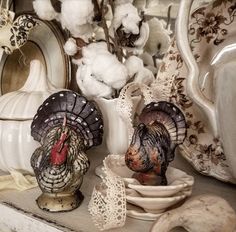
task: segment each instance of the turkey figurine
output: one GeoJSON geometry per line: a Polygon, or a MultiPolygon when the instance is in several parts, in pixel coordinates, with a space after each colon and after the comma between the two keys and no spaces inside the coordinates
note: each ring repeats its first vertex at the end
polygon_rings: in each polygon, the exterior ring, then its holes
{"type": "Polygon", "coordinates": [[[78,207],[84,197],[79,190],[83,180],[83,177],[89,168],[89,161],[85,151],[94,146],[101,144],[103,132],[103,123],[101,114],[96,105],[77,93],[70,91],[61,91],[48,97],[39,108],[33,120],[31,127],[31,134],[35,140],[41,143],[40,147],[36,149],[31,158],[31,165],[35,173],[39,186],[43,193],[38,197],[37,202],[38,206],[42,209],[52,212],[70,211],[78,207]]]}
{"type": "Polygon", "coordinates": [[[152,102],[144,108],[139,117],[140,124],[135,129],[131,143],[125,155],[126,166],[136,173],[132,176],[144,185],[167,185],[166,171],[169,164],[174,158],[175,154],[175,148],[184,141],[186,134],[186,122],[183,114],[178,107],[171,103],[163,101],[159,102],[152,102]]]}

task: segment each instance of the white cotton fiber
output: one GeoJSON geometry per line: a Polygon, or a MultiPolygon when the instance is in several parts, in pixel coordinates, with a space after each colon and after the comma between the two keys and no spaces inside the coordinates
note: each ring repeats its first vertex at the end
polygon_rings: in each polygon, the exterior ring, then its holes
{"type": "Polygon", "coordinates": [[[76,45],[76,40],[72,38],[69,38],[66,42],[64,46],[64,49],[67,55],[72,56],[76,54],[78,50],[77,43],[76,45]]]}
{"type": "Polygon", "coordinates": [[[61,0],[62,3],[61,8],[61,23],[63,27],[68,29],[72,34],[74,37],[78,37],[82,35],[91,34],[92,32],[92,25],[90,25],[92,22],[94,15],[94,7],[91,0],[61,0]]]}
{"type": "Polygon", "coordinates": [[[110,98],[113,92],[113,89],[105,84],[97,80],[93,75],[90,66],[86,65],[80,65],[78,68],[76,75],[77,83],[79,87],[83,94],[89,98],[101,97],[110,98]]]}
{"type": "Polygon", "coordinates": [[[50,0],[34,0],[33,3],[33,7],[36,13],[39,17],[40,18],[44,20],[50,20],[57,19],[59,14],[55,11],[52,5],[50,0]]]}
{"type": "Polygon", "coordinates": [[[148,69],[144,67],[143,62],[141,59],[135,56],[131,56],[126,60],[125,65],[128,71],[129,76],[130,78],[134,76],[134,82],[143,83],[147,85],[149,85],[153,82],[154,78],[154,76],[152,72],[148,69]]]}
{"type": "Polygon", "coordinates": [[[154,76],[152,72],[148,69],[144,67],[140,70],[139,69],[139,73],[138,71],[136,75],[135,74],[134,82],[142,83],[148,85],[150,85],[154,80],[154,76]]]}
{"type": "Polygon", "coordinates": [[[150,25],[149,26],[150,31],[148,40],[145,46],[145,50],[151,55],[155,55],[158,51],[160,54],[164,54],[168,49],[170,45],[170,40],[171,42],[170,35],[169,37],[170,32],[164,28],[164,25],[162,21],[156,18],[154,18],[146,22],[150,25]]]}
{"type": "Polygon", "coordinates": [[[126,67],[121,63],[118,60],[115,55],[113,55],[109,53],[104,53],[96,56],[92,64],[92,70],[95,76],[100,80],[104,82],[108,85],[116,89],[120,89],[124,86],[127,81],[128,76],[126,67]]]}
{"type": "Polygon", "coordinates": [[[139,23],[141,20],[138,13],[137,8],[135,8],[131,3],[127,3],[125,4],[124,4],[116,6],[114,16],[112,23],[112,27],[116,30],[122,25],[123,25],[123,30],[127,33],[138,34],[139,32],[139,23]]]}
{"type": "Polygon", "coordinates": [[[143,61],[139,58],[136,56],[131,56],[125,61],[125,65],[128,71],[128,75],[131,77],[135,75],[139,70],[143,68],[143,61]]]}

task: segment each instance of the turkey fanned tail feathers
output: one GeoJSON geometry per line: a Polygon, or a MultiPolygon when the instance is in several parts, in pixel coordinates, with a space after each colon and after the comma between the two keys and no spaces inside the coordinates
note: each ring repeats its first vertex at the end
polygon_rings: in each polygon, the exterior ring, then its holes
{"type": "Polygon", "coordinates": [[[93,146],[100,145],[102,141],[103,127],[103,123],[101,113],[93,102],[88,100],[84,97],[72,91],[61,91],[54,94],[47,98],[39,108],[33,120],[31,127],[31,134],[35,140],[41,143],[43,138],[45,137],[49,130],[58,125],[62,125],[65,116],[66,118],[66,124],[72,129],[76,131],[79,135],[83,137],[86,150],[93,146]]]}
{"type": "Polygon", "coordinates": [[[174,151],[177,145],[182,144],[186,136],[187,131],[186,128],[186,123],[184,115],[178,107],[171,103],[163,101],[159,101],[161,102],[153,102],[147,105],[143,110],[139,118],[141,123],[143,123],[147,125],[154,122],[157,122],[163,125],[167,131],[170,137],[171,144],[170,147],[171,148],[169,153],[168,156],[169,161],[173,160],[174,156],[174,151]]]}

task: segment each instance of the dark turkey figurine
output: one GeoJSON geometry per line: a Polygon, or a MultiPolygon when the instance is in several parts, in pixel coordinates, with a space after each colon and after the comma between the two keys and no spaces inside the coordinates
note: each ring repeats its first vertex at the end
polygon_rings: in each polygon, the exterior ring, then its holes
{"type": "Polygon", "coordinates": [[[85,151],[93,146],[101,144],[103,132],[103,123],[100,111],[97,108],[94,103],[89,101],[81,95],[71,91],[61,91],[50,96],[39,108],[33,120],[31,127],[31,134],[35,140],[41,143],[40,147],[36,149],[31,158],[31,164],[35,173],[38,183],[43,193],[37,198],[37,203],[40,208],[51,212],[68,211],[72,210],[78,207],[81,202],[83,197],[79,189],[82,183],[83,177],[89,167],[89,161],[85,151]]]}
{"type": "Polygon", "coordinates": [[[143,185],[167,185],[166,171],[169,164],[174,158],[175,154],[175,148],[184,141],[186,134],[186,122],[183,114],[178,107],[171,103],[163,101],[159,102],[152,102],[144,108],[139,118],[140,123],[135,129],[131,143],[125,155],[126,165],[136,173],[132,176],[135,178],[143,185]]]}

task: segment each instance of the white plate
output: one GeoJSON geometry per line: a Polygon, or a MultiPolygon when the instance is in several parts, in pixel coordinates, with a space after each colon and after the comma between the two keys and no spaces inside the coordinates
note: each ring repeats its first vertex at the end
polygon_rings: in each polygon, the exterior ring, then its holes
{"type": "MultiPolygon", "coordinates": [[[[53,22],[49,22],[45,21],[35,18],[39,25],[34,28],[30,33],[28,42],[20,49],[24,52],[25,48],[26,59],[28,64],[32,59],[40,59],[46,66],[48,78],[55,87],[60,88],[66,88],[68,84],[70,75],[70,62],[67,56],[65,55],[63,47],[65,41],[62,34],[57,26],[53,22]]],[[[1,94],[16,90],[23,86],[25,80],[24,77],[28,76],[29,70],[29,65],[25,66],[18,62],[21,54],[19,50],[15,50],[13,54],[9,56],[3,54],[1,58],[0,66],[1,86],[1,94]],[[8,84],[12,84],[12,88],[9,89],[5,88],[4,90],[3,82],[8,82],[8,84]],[[4,80],[3,74],[6,78],[4,80]],[[15,83],[17,81],[20,83],[15,83]]]]}
{"type": "Polygon", "coordinates": [[[178,193],[180,194],[170,197],[166,197],[162,198],[158,197],[159,198],[142,197],[141,195],[133,194],[134,193],[126,194],[126,196],[127,202],[140,207],[144,209],[144,211],[148,213],[157,214],[162,213],[167,210],[167,208],[171,207],[185,199],[187,196],[184,192],[182,193],[178,193]]]}
{"type": "Polygon", "coordinates": [[[178,169],[172,167],[168,167],[166,174],[168,182],[168,186],[145,186],[140,184],[137,180],[132,178],[128,179],[125,179],[126,183],[127,183],[127,187],[135,190],[141,194],[142,196],[149,197],[168,197],[173,196],[179,192],[188,189],[192,188],[192,187],[194,183],[194,179],[193,177],[188,175],[184,172],[178,169]]]}
{"type": "Polygon", "coordinates": [[[162,214],[163,213],[156,214],[152,213],[148,213],[146,212],[141,208],[128,203],[127,204],[127,216],[131,217],[136,219],[149,221],[153,221],[160,217],[162,214]]]}
{"type": "MultiPolygon", "coordinates": [[[[232,176],[226,157],[221,148],[219,139],[214,137],[205,116],[195,103],[188,98],[186,90],[186,79],[188,76],[188,72],[178,50],[175,39],[174,40],[159,70],[158,79],[165,82],[169,93],[168,99],[179,106],[183,110],[185,114],[188,127],[187,137],[184,143],[180,148],[181,153],[193,166],[196,170],[205,175],[212,176],[220,180],[228,182],[236,183],[236,181],[232,176]]],[[[205,7],[195,10],[190,18],[189,40],[200,71],[199,81],[199,85],[205,98],[214,103],[216,91],[215,86],[215,80],[216,74],[222,66],[228,62],[236,59],[236,47],[235,43],[236,39],[236,0],[227,1],[223,1],[216,0],[205,7]]]]}

